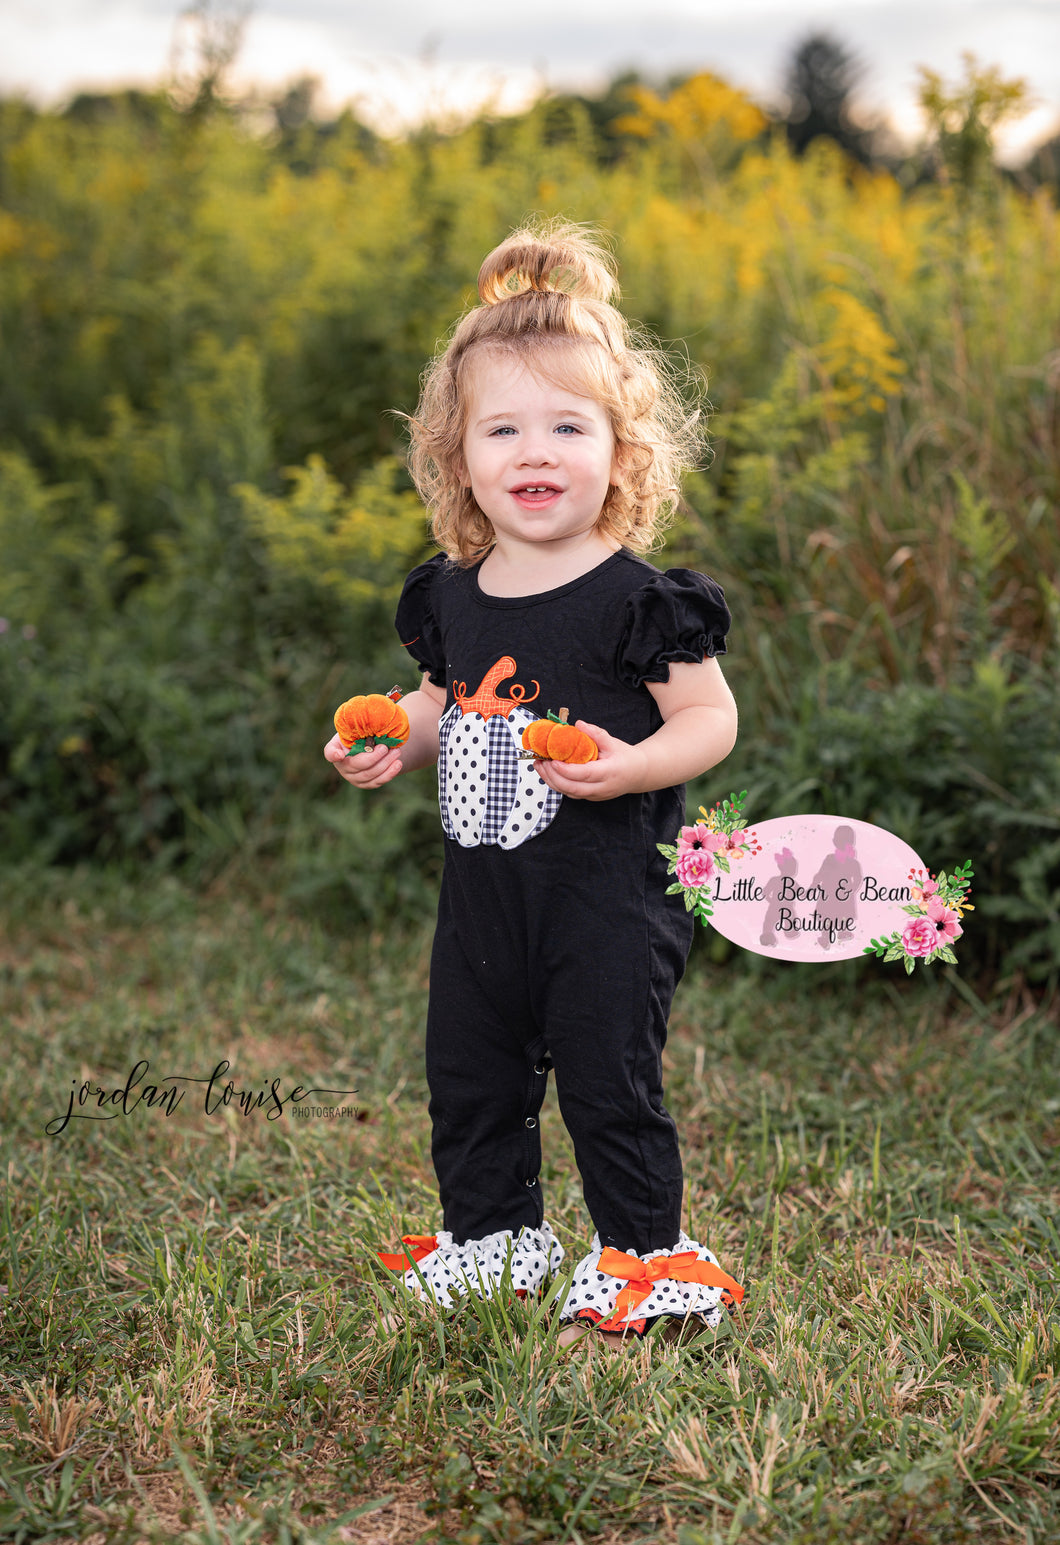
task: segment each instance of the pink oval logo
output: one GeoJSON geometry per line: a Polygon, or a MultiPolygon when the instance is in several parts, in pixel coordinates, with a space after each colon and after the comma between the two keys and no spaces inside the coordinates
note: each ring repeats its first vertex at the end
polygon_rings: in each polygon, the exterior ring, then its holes
{"type": "Polygon", "coordinates": [[[824,961],[860,957],[872,940],[900,932],[911,920],[905,909],[916,900],[912,891],[928,867],[906,842],[880,827],[856,819],[816,814],[767,819],[751,826],[758,848],[730,864],[730,873],[716,871],[706,892],[713,907],[710,925],[734,944],[760,954],[790,961],[824,961]]]}

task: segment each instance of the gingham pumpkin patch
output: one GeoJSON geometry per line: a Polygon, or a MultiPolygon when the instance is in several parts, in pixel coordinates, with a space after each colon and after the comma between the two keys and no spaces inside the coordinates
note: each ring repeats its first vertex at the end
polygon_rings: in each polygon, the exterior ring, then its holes
{"type": "Polygon", "coordinates": [[[445,833],[463,847],[496,844],[508,848],[516,847],[545,829],[554,818],[563,797],[543,783],[532,761],[520,760],[523,728],[534,721],[534,715],[522,705],[537,698],[540,688],[535,680],[529,698],[524,687],[514,681],[503,698],[496,689],[515,675],[518,666],[512,656],[503,656],[491,667],[476,690],[468,694],[465,682],[453,682],[454,702],[439,723],[439,804],[445,833]]]}

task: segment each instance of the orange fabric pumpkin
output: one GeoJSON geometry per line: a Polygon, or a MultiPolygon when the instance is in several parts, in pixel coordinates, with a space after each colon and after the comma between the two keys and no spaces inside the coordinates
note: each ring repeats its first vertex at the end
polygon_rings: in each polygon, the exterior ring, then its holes
{"type": "Polygon", "coordinates": [[[568,722],[568,708],[561,708],[559,716],[550,714],[546,719],[534,721],[523,730],[522,742],[527,751],[541,759],[558,761],[574,764],[586,764],[598,758],[598,747],[591,737],[568,722]]]}
{"type": "Polygon", "coordinates": [[[378,744],[394,747],[405,743],[409,735],[409,723],[407,715],[393,695],[369,694],[352,697],[339,707],[334,716],[335,727],[348,754],[357,754],[378,744]]]}

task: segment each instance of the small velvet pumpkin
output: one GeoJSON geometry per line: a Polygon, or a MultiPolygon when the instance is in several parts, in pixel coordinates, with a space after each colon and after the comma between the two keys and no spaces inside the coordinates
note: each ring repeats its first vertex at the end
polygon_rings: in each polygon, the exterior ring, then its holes
{"type": "Polygon", "coordinates": [[[336,729],[348,755],[354,755],[380,744],[392,747],[404,744],[409,737],[409,723],[407,715],[396,700],[400,694],[396,687],[391,694],[372,694],[356,696],[346,701],[335,713],[334,720],[336,729]]]}
{"type": "Polygon", "coordinates": [[[568,722],[568,708],[561,708],[559,715],[548,714],[547,718],[534,721],[523,730],[522,741],[524,748],[538,758],[576,764],[586,764],[598,758],[598,747],[591,737],[568,722]]]}

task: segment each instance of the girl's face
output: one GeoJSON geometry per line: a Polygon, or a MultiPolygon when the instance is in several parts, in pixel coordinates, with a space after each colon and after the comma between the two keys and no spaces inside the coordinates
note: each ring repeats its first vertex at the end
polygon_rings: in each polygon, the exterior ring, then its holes
{"type": "Polygon", "coordinates": [[[553,551],[568,550],[596,528],[613,477],[614,439],[606,409],[598,402],[537,377],[518,361],[486,354],[474,364],[469,416],[463,444],[465,477],[481,510],[492,523],[499,547],[516,555],[521,547],[550,544],[553,551]]]}

